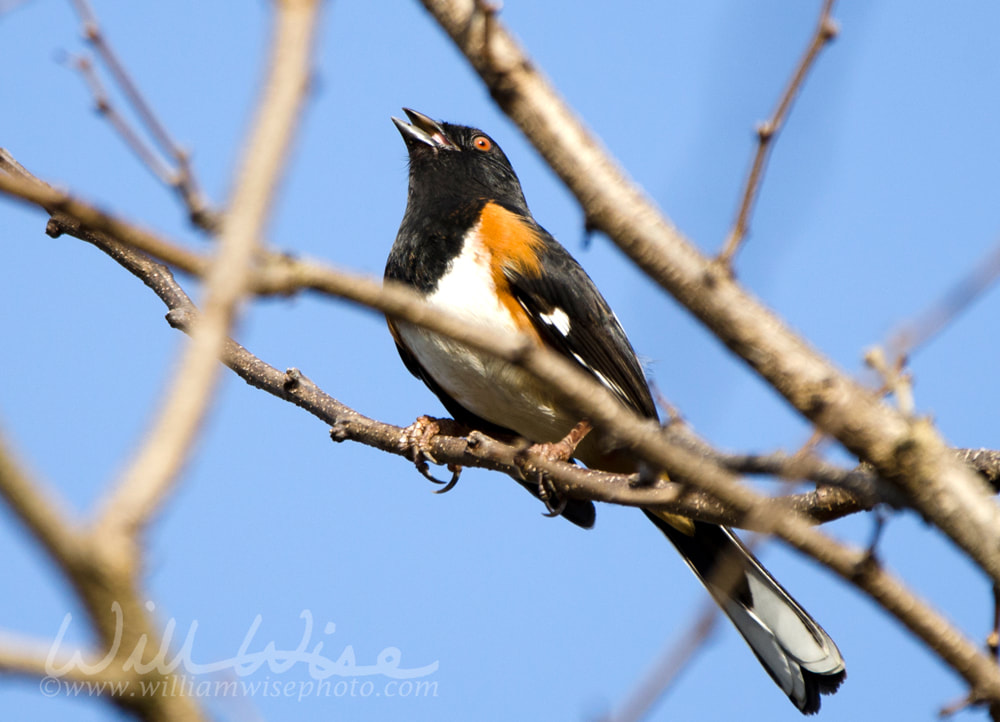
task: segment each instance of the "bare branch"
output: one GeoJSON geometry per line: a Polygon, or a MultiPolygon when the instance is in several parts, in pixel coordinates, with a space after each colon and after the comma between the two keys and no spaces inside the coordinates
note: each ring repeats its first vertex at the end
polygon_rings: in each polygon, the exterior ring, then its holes
{"type": "Polygon", "coordinates": [[[821,51],[837,34],[838,28],[831,16],[834,0],[824,0],[817,26],[805,53],[797,66],[770,119],[757,126],[758,145],[745,186],[736,220],[717,259],[722,264],[730,266],[746,235],[754,203],[759,193],[760,185],[773,141],[783,126],[795,98],[801,89],[807,74],[821,51]]]}
{"type": "Polygon", "coordinates": [[[101,30],[95,14],[86,0],[71,0],[84,26],[83,30],[85,39],[92,45],[134,107],[144,123],[148,127],[157,143],[172,154],[176,155],[177,147],[127,71],[124,65],[117,57],[101,30]]]}
{"type": "MultiPolygon", "coordinates": [[[[588,416],[604,428],[615,423],[621,438],[646,458],[660,464],[736,509],[739,518],[757,523],[763,531],[774,532],[864,590],[897,617],[970,681],[970,685],[1000,694],[1000,677],[995,666],[971,643],[885,571],[872,564],[864,552],[847,550],[811,529],[794,514],[764,511],[768,506],[759,495],[743,487],[719,468],[676,445],[663,446],[657,425],[640,421],[626,411],[600,386],[570,367],[559,369],[561,358],[552,359],[554,370],[548,370],[543,350],[534,355],[532,351],[515,345],[505,358],[525,367],[568,396],[571,388],[591,386],[580,395],[588,398],[588,416]]],[[[282,390],[276,393],[304,407],[324,407],[334,414],[332,436],[337,441],[365,436],[387,451],[401,453],[397,444],[402,428],[381,426],[376,436],[361,431],[378,424],[328,398],[300,374],[282,375],[232,342],[227,348],[226,362],[252,384],[282,390]],[[261,384],[262,368],[271,379],[261,384]]],[[[510,454],[509,464],[518,450],[480,435],[467,441],[443,436],[430,439],[432,453],[440,462],[466,465],[489,445],[510,454]]],[[[571,483],[562,482],[562,489],[571,494],[585,486],[596,498],[624,485],[610,475],[579,469],[571,483]]],[[[397,305],[383,301],[401,319],[431,327],[440,332],[451,332],[445,320],[430,321],[420,303],[397,305]]],[[[473,330],[465,329],[457,338],[475,346],[473,330]]],[[[644,490],[631,489],[639,496],[632,501],[646,505],[653,500],[640,498],[644,490]]],[[[560,464],[535,457],[531,462],[540,466],[560,464]]],[[[385,288],[383,292],[390,299],[403,289],[385,288]]],[[[171,319],[174,324],[191,323],[191,319],[171,319]]],[[[491,350],[489,342],[479,339],[484,350],[491,350]]],[[[682,497],[690,492],[674,487],[682,497]]],[[[572,403],[584,405],[580,398],[572,403]]]]}
{"type": "MultiPolygon", "coordinates": [[[[0,150],[0,169],[15,169],[23,183],[8,182],[0,173],[0,190],[35,202],[47,209],[64,209],[89,220],[87,228],[60,210],[49,224],[49,235],[70,234],[95,245],[116,259],[143,280],[173,309],[193,308],[186,294],[171,301],[168,295],[182,292],[166,269],[140,255],[126,253],[131,247],[198,277],[203,275],[209,263],[204,257],[98,211],[90,206],[50,189],[25,170],[6,151],[0,150]],[[91,226],[107,229],[109,235],[89,230],[91,226]],[[155,274],[151,269],[154,265],[160,269],[155,274]]],[[[720,452],[699,439],[681,423],[670,423],[663,432],[672,442],[686,446],[734,473],[777,476],[782,478],[806,480],[844,490],[825,489],[798,497],[793,506],[818,521],[827,521],[883,503],[905,508],[907,502],[894,487],[885,483],[869,468],[846,470],[808,457],[792,456],[779,452],[768,454],[736,454],[720,452]]],[[[269,254],[263,258],[254,280],[255,291],[260,294],[291,294],[305,290],[350,300],[384,310],[378,299],[382,292],[378,284],[310,261],[295,260],[280,254],[269,254]]],[[[982,449],[959,451],[962,462],[974,468],[995,490],[1000,489],[1000,452],[982,449]]],[[[629,504],[630,500],[616,493],[607,495],[589,491],[595,500],[629,504]]],[[[644,499],[637,504],[668,503],[668,499],[644,499]]],[[[731,516],[725,523],[736,525],[731,516]]]]}
{"type": "Polygon", "coordinates": [[[0,434],[0,495],[54,560],[65,569],[81,550],[74,529],[75,525],[61,501],[52,490],[43,490],[40,483],[29,475],[15,459],[4,438],[0,434]]]}
{"type": "Polygon", "coordinates": [[[88,61],[78,65],[94,95],[98,110],[107,118],[137,156],[164,182],[178,193],[187,207],[191,222],[210,233],[220,230],[220,215],[213,210],[199,189],[190,164],[189,154],[174,141],[136,84],[102,32],[96,16],[87,0],[71,0],[83,24],[83,34],[114,79],[156,143],[176,164],[176,170],[167,168],[165,163],[139,136],[113,107],[96,74],[88,61]]]}
{"type": "Polygon", "coordinates": [[[62,220],[61,232],[73,233],[74,228],[85,228],[92,231],[104,232],[130,246],[141,250],[175,267],[197,276],[204,276],[208,267],[208,262],[203,256],[185,249],[179,244],[164,240],[157,235],[105,213],[93,206],[73,198],[40,181],[26,170],[4,149],[0,148],[0,182],[0,192],[38,206],[62,220]]]}
{"type": "MultiPolygon", "coordinates": [[[[68,659],[58,657],[49,661],[50,645],[41,642],[17,640],[0,633],[0,673],[41,679],[49,676],[49,669],[53,666],[61,670],[60,679],[79,682],[115,684],[132,678],[115,670],[112,665],[105,669],[83,669],[68,659]]],[[[88,664],[92,668],[100,668],[96,661],[88,664]]],[[[95,659],[99,659],[99,655],[92,655],[95,659]]]]}
{"type": "MultiPolygon", "coordinates": [[[[124,549],[100,546],[86,529],[78,528],[49,493],[40,492],[38,481],[30,477],[15,461],[0,438],[0,494],[62,571],[76,590],[104,648],[114,651],[115,661],[94,675],[68,665],[67,678],[94,681],[128,679],[123,666],[125,659],[139,649],[143,660],[148,660],[161,646],[159,633],[155,628],[132,576],[131,568],[119,563],[122,558],[130,558],[134,551],[130,544],[124,549]],[[114,604],[119,605],[120,617],[108,613],[114,604]],[[137,647],[140,639],[144,640],[142,648],[137,647]]],[[[202,719],[195,702],[184,695],[131,695],[112,697],[121,708],[141,713],[147,720],[202,719]]],[[[46,676],[45,655],[24,645],[4,640],[0,644],[0,671],[33,676],[46,676]]],[[[154,669],[145,679],[154,681],[166,679],[170,676],[154,669]]]]}
{"type": "MultiPolygon", "coordinates": [[[[737,483],[734,478],[711,463],[676,445],[664,445],[657,425],[638,419],[621,407],[607,391],[558,357],[549,360],[547,352],[516,346],[500,356],[521,365],[549,383],[575,405],[587,405],[588,417],[604,429],[617,428],[620,438],[641,455],[735,509],[738,517],[763,531],[774,533],[858,586],[898,618],[967,679],[973,688],[987,690],[990,695],[1000,694],[1000,675],[990,659],[928,606],[911,594],[898,580],[872,562],[864,552],[847,549],[814,530],[797,515],[767,504],[758,494],[737,483]]],[[[432,453],[440,462],[466,465],[486,443],[509,450],[511,464],[517,450],[479,435],[467,441],[437,436],[430,440],[432,453]]],[[[285,376],[277,385],[296,403],[307,408],[323,396],[313,384],[296,373],[290,380],[285,376]]],[[[445,316],[432,321],[418,303],[397,305],[385,302],[398,318],[452,335],[445,316]]],[[[345,415],[333,420],[332,436],[337,441],[361,437],[363,428],[377,423],[347,409],[345,415]]],[[[614,476],[582,469],[579,476],[561,487],[572,494],[573,484],[587,487],[597,498],[615,488],[614,476]]],[[[260,368],[262,363],[236,344],[229,344],[226,363],[256,386],[261,383],[239,369],[260,368]]],[[[379,434],[376,446],[400,454],[396,443],[403,430],[395,426],[379,434]]],[[[484,350],[497,351],[489,342],[477,337],[473,329],[465,329],[454,337],[484,350]]],[[[531,462],[549,470],[562,462],[548,462],[538,456],[531,462]]],[[[384,288],[387,299],[404,289],[384,288]]],[[[633,497],[633,501],[645,506],[653,500],[633,497]]],[[[334,414],[346,408],[335,401],[334,414]]],[[[276,378],[266,383],[274,389],[276,378]]],[[[330,401],[319,401],[331,409],[330,401]]]]}
{"type": "Polygon", "coordinates": [[[160,154],[145,141],[117,110],[113,104],[90,59],[86,56],[70,57],[73,67],[79,71],[94,98],[94,106],[97,113],[107,120],[139,160],[144,165],[163,183],[169,186],[174,184],[176,174],[160,154]]]}
{"type": "Polygon", "coordinates": [[[667,692],[673,683],[699,650],[703,648],[705,643],[715,628],[719,617],[719,607],[714,603],[705,604],[695,620],[686,626],[682,638],[672,646],[647,674],[626,700],[620,711],[605,718],[602,722],[638,722],[644,719],[658,699],[667,692]]]}
{"type": "Polygon", "coordinates": [[[501,107],[519,127],[584,206],[588,226],[603,230],[641,267],[819,429],[834,438],[906,494],[920,513],[956,542],[995,582],[1000,580],[1000,512],[982,481],[955,460],[929,421],[905,417],[844,374],[737,283],[723,268],[703,255],[669,223],[596,141],[506,30],[499,18],[492,19],[488,36],[484,32],[484,19],[472,0],[422,0],[480,75],[501,107]]]}
{"type": "MultiPolygon", "coordinates": [[[[777,502],[770,502],[737,482],[736,478],[705,457],[677,443],[669,443],[658,425],[630,414],[601,386],[561,357],[515,338],[499,338],[427,307],[410,289],[389,285],[381,287],[376,282],[303,264],[288,263],[266,266],[261,284],[269,289],[310,288],[368,305],[396,318],[428,328],[519,365],[549,384],[565,401],[645,459],[668,470],[674,477],[708,493],[701,508],[688,502],[697,496],[681,485],[658,485],[652,489],[630,488],[630,478],[564,466],[565,474],[540,457],[531,462],[555,474],[561,491],[574,496],[642,505],[669,504],[683,499],[685,512],[695,517],[746,526],[777,535],[865,591],[901,621],[985,695],[1000,695],[1000,675],[990,659],[860,550],[849,550],[809,527],[810,523],[777,502]],[[712,516],[713,496],[727,508],[724,520],[712,516]]],[[[249,382],[316,413],[333,426],[334,440],[356,439],[397,454],[402,453],[398,444],[402,428],[376,423],[324,394],[299,373],[279,373],[230,340],[225,347],[224,361],[249,382]]],[[[478,434],[466,440],[439,436],[430,440],[432,454],[441,462],[509,470],[519,450],[478,434]]],[[[184,329],[197,328],[192,310],[187,309],[167,315],[172,324],[184,329]]],[[[808,509],[811,502],[822,504],[819,491],[812,500],[803,499],[798,506],[808,509]]]]}
{"type": "Polygon", "coordinates": [[[145,442],[114,489],[100,516],[99,526],[106,531],[130,533],[143,525],[162,503],[189,452],[212,395],[218,376],[218,358],[237,315],[240,301],[248,289],[253,258],[296,127],[308,78],[308,69],[318,2],[288,0],[276,4],[276,24],[267,79],[258,107],[258,113],[243,150],[243,159],[234,175],[235,187],[216,257],[206,275],[205,311],[184,353],[176,375],[165,396],[164,405],[145,442]]]}
{"type": "Polygon", "coordinates": [[[952,322],[978,298],[995,283],[1000,275],[1000,242],[985,255],[985,257],[972,266],[968,274],[957,282],[940,298],[916,317],[903,325],[891,335],[886,347],[889,358],[901,364],[917,350],[925,345],[952,322]]]}

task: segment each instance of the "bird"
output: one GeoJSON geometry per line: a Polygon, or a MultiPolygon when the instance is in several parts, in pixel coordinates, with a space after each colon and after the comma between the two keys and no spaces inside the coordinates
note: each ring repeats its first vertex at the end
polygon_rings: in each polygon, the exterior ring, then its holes
{"type": "MultiPolygon", "coordinates": [[[[657,409],[638,358],[616,315],[582,267],[533,217],[514,169],[497,142],[480,129],[435,120],[410,108],[402,108],[408,120],[392,117],[408,151],[407,206],[386,263],[384,279],[412,287],[426,302],[472,324],[480,324],[500,334],[520,334],[564,356],[606,387],[624,406],[644,418],[658,419],[657,409]]],[[[673,545],[737,629],[769,675],[804,715],[819,712],[821,695],[835,693],[847,675],[844,660],[836,644],[727,527],[655,510],[642,511],[673,545]]],[[[537,444],[555,444],[572,437],[572,458],[591,468],[624,474],[641,470],[638,462],[624,450],[616,449],[566,407],[541,383],[521,368],[404,321],[388,319],[389,328],[405,367],[430,388],[458,424],[502,439],[521,438],[537,444]]],[[[579,526],[589,528],[595,523],[593,503],[570,499],[554,511],[579,526]]],[[[539,496],[537,484],[524,485],[539,496]]]]}

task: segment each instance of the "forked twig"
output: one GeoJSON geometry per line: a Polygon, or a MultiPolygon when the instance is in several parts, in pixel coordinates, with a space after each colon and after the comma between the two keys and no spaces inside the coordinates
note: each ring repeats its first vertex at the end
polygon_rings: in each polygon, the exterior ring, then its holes
{"type": "Polygon", "coordinates": [[[217,360],[225,345],[230,328],[239,315],[241,302],[249,293],[254,270],[253,265],[265,223],[272,207],[274,192],[286,162],[304,102],[319,2],[276,2],[275,22],[267,72],[254,120],[242,148],[242,160],[233,174],[235,184],[226,222],[220,237],[218,250],[206,271],[204,309],[200,323],[194,328],[154,424],[108,497],[97,523],[98,533],[135,535],[148,522],[174,484],[203,419],[218,377],[217,360]]]}
{"type": "Polygon", "coordinates": [[[880,347],[874,347],[866,352],[864,358],[866,364],[877,374],[881,381],[880,393],[891,393],[896,399],[900,412],[910,416],[914,415],[915,407],[912,389],[912,380],[909,374],[904,371],[906,358],[905,354],[899,353],[895,354],[893,359],[887,360],[886,355],[880,347]]]}
{"type": "Polygon", "coordinates": [[[96,112],[108,121],[130,149],[146,167],[166,185],[174,186],[176,174],[166,161],[128,122],[117,110],[111,101],[110,96],[94,67],[93,63],[89,57],[81,55],[68,58],[72,67],[79,71],[93,98],[96,112]]]}
{"type": "Polygon", "coordinates": [[[751,168],[747,178],[736,220],[717,259],[723,265],[729,266],[745,238],[754,203],[758,195],[763,174],[773,140],[784,124],[792,104],[801,89],[805,78],[822,49],[837,35],[838,27],[831,15],[835,0],[824,0],[818,24],[805,53],[797,66],[770,119],[758,125],[756,129],[758,144],[751,168]]]}
{"type": "Polygon", "coordinates": [[[128,145],[158,178],[178,193],[187,208],[191,222],[202,229],[214,233],[220,229],[221,215],[212,208],[200,190],[191,167],[189,153],[174,141],[113,50],[101,30],[96,15],[87,0],[70,0],[83,24],[84,37],[105,66],[159,149],[174,162],[175,167],[171,168],[113,108],[89,61],[84,65],[77,63],[94,95],[99,112],[109,120],[128,145]]]}
{"type": "MultiPolygon", "coordinates": [[[[421,306],[410,291],[357,278],[349,279],[325,269],[300,266],[288,281],[300,287],[346,297],[410,322],[420,324],[472,346],[485,349],[523,367],[562,393],[596,422],[614,427],[624,440],[655,465],[678,470],[679,477],[697,481],[697,486],[732,507],[739,518],[723,523],[736,523],[745,518],[766,519],[763,531],[774,532],[865,591],[916,634],[984,695],[1000,697],[995,663],[980,652],[946,621],[906,590],[896,578],[876,565],[860,565],[864,555],[826,539],[804,526],[797,515],[754,515],[753,510],[766,502],[758,494],[738,483],[708,459],[704,464],[679,447],[659,445],[646,433],[653,432],[648,421],[632,419],[599,383],[530,345],[503,342],[493,334],[478,334],[467,324],[421,306]]],[[[308,409],[315,402],[300,395],[310,391],[310,384],[301,381],[295,386],[301,393],[290,394],[288,374],[264,366],[258,359],[226,362],[247,381],[308,409]],[[263,383],[261,373],[274,380],[263,383]]],[[[399,427],[384,428],[376,435],[359,429],[373,424],[328,398],[319,405],[334,404],[341,410],[326,418],[333,428],[332,437],[338,441],[364,437],[370,445],[398,452],[399,427]]],[[[610,492],[625,489],[633,502],[646,506],[657,502],[635,497],[653,491],[604,478],[582,490],[587,477],[601,474],[566,465],[568,483],[564,488],[572,495],[619,502],[610,492]]],[[[483,440],[474,449],[472,436],[466,441],[435,436],[432,450],[438,460],[479,466],[477,455],[489,444],[483,440]]],[[[514,450],[508,446],[502,457],[505,469],[513,463],[514,450]]],[[[226,352],[248,356],[246,350],[229,341],[226,352]]],[[[160,294],[160,283],[146,283],[160,294]]],[[[9,190],[19,195],[22,190],[13,185],[9,190]]]]}

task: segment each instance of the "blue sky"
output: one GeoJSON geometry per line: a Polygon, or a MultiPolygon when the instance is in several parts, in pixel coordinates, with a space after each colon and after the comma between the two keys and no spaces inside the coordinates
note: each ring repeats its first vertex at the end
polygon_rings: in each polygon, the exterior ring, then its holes
{"type": "MultiPolygon", "coordinates": [[[[349,645],[359,665],[372,665],[389,648],[399,649],[401,669],[436,664],[437,696],[388,697],[385,673],[355,677],[386,694],[205,699],[216,719],[552,719],[591,720],[620,706],[634,686],[694,621],[708,598],[659,534],[634,510],[603,507],[591,533],[541,516],[542,507],[505,477],[469,470],[453,492],[438,497],[406,461],[355,444],[332,445],[323,424],[227,374],[201,443],[148,537],[146,585],[164,624],[173,619],[181,636],[196,623],[195,661],[233,658],[258,615],[255,649],[297,647],[308,609],[325,654],[336,660],[349,645]]],[[[1000,7],[972,0],[963,3],[843,2],[836,10],[841,36],[824,52],[775,148],[746,246],[736,261],[740,280],[849,373],[862,374],[861,357],[977,265],[997,241],[1000,143],[996,38],[1000,7]]],[[[389,118],[405,105],[437,118],[480,126],[500,142],[518,172],[534,215],[580,259],[615,308],[656,384],[702,434],[726,449],[795,450],[810,435],[806,424],[601,236],[584,246],[581,214],[573,199],[499,110],[449,41],[417,3],[345,0],[327,6],[316,63],[317,81],[267,238],[278,248],[379,277],[405,205],[405,150],[389,118]]],[[[767,117],[814,27],[818,2],[539,3],[507,0],[501,15],[564,95],[669,217],[704,251],[717,250],[731,223],[754,143],[753,124],[767,117]]],[[[27,463],[82,515],[94,506],[142,435],[184,339],[163,321],[164,307],[143,286],[94,249],[72,238],[48,239],[41,214],[0,200],[4,261],[0,266],[0,424],[27,463]]],[[[94,113],[83,83],[58,58],[82,50],[77,21],[65,2],[29,0],[0,16],[0,144],[39,176],[195,247],[204,247],[175,202],[94,113]]],[[[192,150],[197,173],[209,196],[221,203],[255,95],[267,34],[267,4],[180,1],[167,4],[94,2],[106,33],[176,138],[192,150]]],[[[926,719],[964,693],[963,683],[858,592],[775,542],[760,551],[769,568],[836,639],[848,663],[848,681],[824,706],[823,720],[926,719]]],[[[382,318],[326,299],[305,297],[254,304],[236,334],[249,349],[276,367],[296,366],[331,394],[369,416],[404,425],[421,413],[442,414],[438,401],[400,364],[382,318]]],[[[912,359],[916,404],[955,446],[997,448],[997,292],[992,290],[912,359]]],[[[799,716],[728,625],[720,625],[651,719],[795,719],[799,716]]],[[[885,561],[972,638],[984,638],[991,615],[990,585],[937,534],[909,513],[892,516],[880,548],[885,561]]],[[[89,640],[67,585],[4,507],[0,510],[1,627],[47,641],[71,613],[67,641],[89,640]]],[[[24,720],[117,718],[111,706],[91,699],[43,696],[34,682],[4,681],[0,714],[24,720]]],[[[831,524],[827,531],[858,545],[868,541],[872,521],[859,517],[831,524]]],[[[260,671],[247,679],[265,683],[310,682],[305,663],[283,672],[260,671]]]]}

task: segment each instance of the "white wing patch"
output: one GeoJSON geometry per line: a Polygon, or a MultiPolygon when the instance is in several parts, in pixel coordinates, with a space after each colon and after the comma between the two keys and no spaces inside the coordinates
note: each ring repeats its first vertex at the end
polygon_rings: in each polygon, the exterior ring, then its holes
{"type": "Polygon", "coordinates": [[[547,314],[540,314],[539,318],[543,323],[554,328],[563,336],[568,336],[571,326],[569,317],[563,309],[557,307],[547,314]]]}

